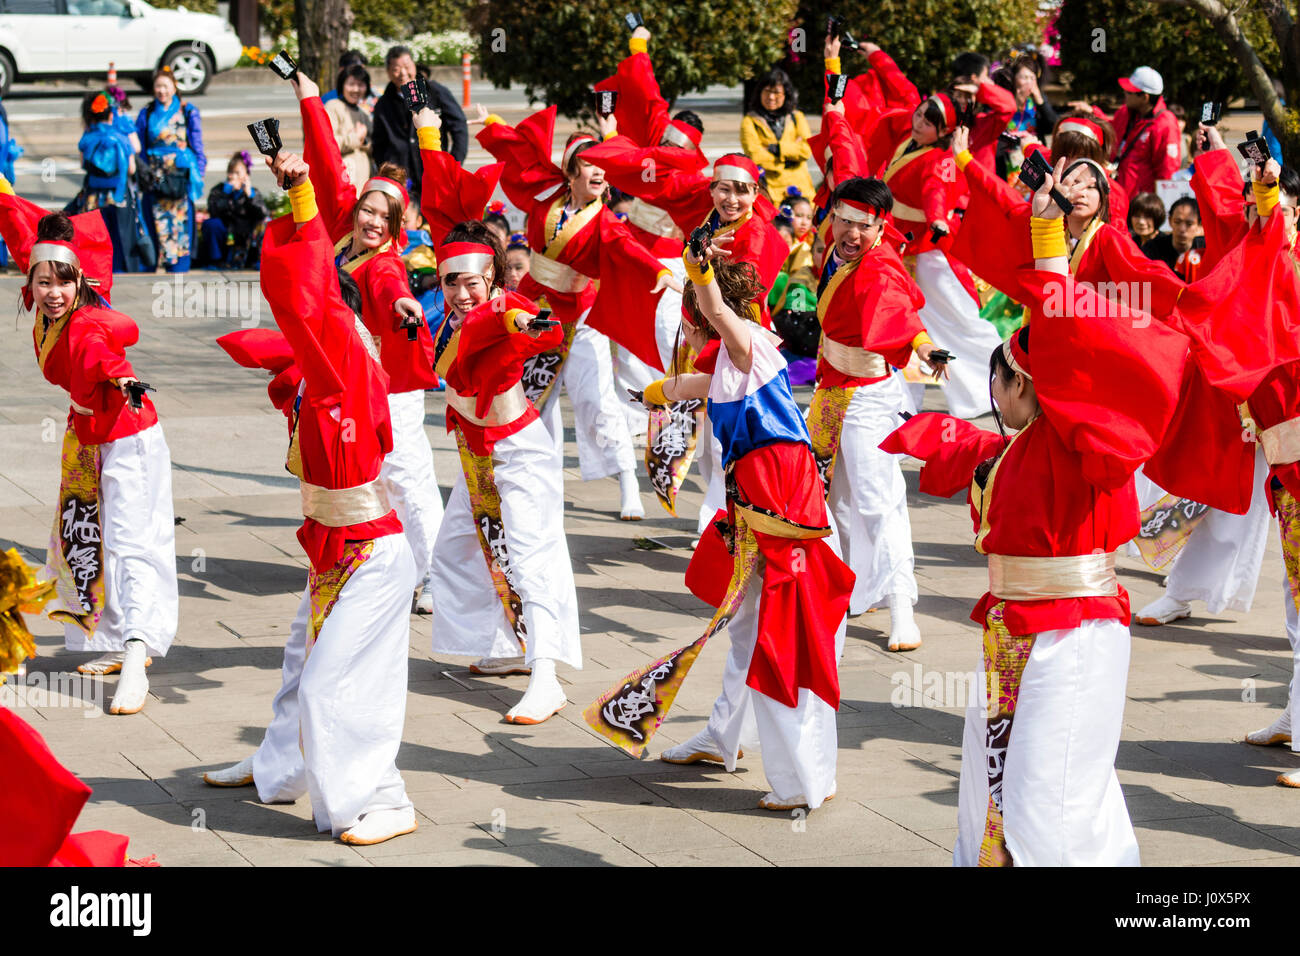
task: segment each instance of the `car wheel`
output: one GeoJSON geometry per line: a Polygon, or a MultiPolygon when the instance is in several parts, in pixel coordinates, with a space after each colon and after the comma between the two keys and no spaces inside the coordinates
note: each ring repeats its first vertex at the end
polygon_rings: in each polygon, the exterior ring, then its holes
{"type": "Polygon", "coordinates": [[[203,50],[188,46],[182,46],[169,51],[163,62],[169,67],[174,78],[179,92],[183,95],[191,95],[203,93],[211,78],[214,70],[210,56],[203,50]]]}
{"type": "Polygon", "coordinates": [[[6,51],[0,50],[0,97],[7,96],[15,76],[15,67],[13,59],[6,51]]]}

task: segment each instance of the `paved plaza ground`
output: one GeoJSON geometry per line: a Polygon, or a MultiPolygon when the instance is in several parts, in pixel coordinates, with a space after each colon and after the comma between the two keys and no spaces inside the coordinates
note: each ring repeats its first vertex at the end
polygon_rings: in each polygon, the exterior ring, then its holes
{"type": "MultiPolygon", "coordinates": [[[[916,462],[906,463],[925,646],[911,654],[886,653],[887,611],[852,618],[840,676],[838,798],[801,820],[755,808],[766,788],[759,753],[746,754],[737,772],[633,760],[586,729],[580,710],[628,671],[699,636],[709,613],[682,585],[702,489],[693,474],[683,493],[682,518],[668,517],[646,493],[647,521],[619,522],[617,480],[579,481],[571,430],[566,445],[565,523],[578,588],[585,667],[560,671],[571,705],[536,728],[504,724],[501,715],[521,696],[527,678],[483,679],[468,674],[468,660],[430,657],[430,619],[412,616],[406,729],[398,763],[418,812],[419,831],[373,848],[349,848],[315,832],[306,798],[293,805],[259,806],[252,791],[207,788],[198,776],[252,753],[269,718],[288,626],[305,582],[307,562],[293,535],[300,521],[297,482],[284,471],[285,425],[267,401],[264,375],[235,367],[213,340],[249,321],[272,322],[252,274],[116,278],[113,303],[141,324],[141,343],[131,353],[138,375],[152,384],[172,456],[181,608],[178,643],[150,672],[151,697],[143,713],[123,718],[105,713],[116,679],[68,683],[83,655],[64,652],[60,630],[46,620],[32,620],[40,648],[28,681],[62,686],[65,693],[4,698],[40,731],[56,755],[95,790],[76,827],[130,834],[132,856],[155,853],[163,865],[763,865],[808,864],[947,865],[955,836],[962,711],[957,679],[977,665],[981,635],[967,615],[986,584],[963,500],[939,501],[916,494],[916,462]],[[941,680],[949,686],[935,706],[924,706],[919,693],[941,680]],[[663,543],[662,550],[639,549],[637,538],[663,543]]],[[[1241,734],[1270,722],[1285,701],[1292,661],[1283,631],[1282,568],[1274,533],[1252,611],[1136,629],[1118,768],[1145,864],[1290,864],[1300,857],[1300,793],[1274,785],[1276,772],[1300,765],[1288,750],[1249,748],[1241,734]]],[[[5,320],[0,334],[0,548],[17,547],[34,563],[43,560],[52,517],[66,398],[38,376],[25,324],[5,320]]],[[[651,755],[701,729],[719,685],[727,638],[706,647],[652,746],[651,755]]],[[[426,423],[444,496],[458,471],[455,445],[444,430],[441,395],[430,393],[426,423]]],[[[1121,579],[1137,608],[1160,594],[1160,576],[1121,556],[1121,579]]],[[[0,279],[0,300],[13,302],[20,282],[0,279]]]]}

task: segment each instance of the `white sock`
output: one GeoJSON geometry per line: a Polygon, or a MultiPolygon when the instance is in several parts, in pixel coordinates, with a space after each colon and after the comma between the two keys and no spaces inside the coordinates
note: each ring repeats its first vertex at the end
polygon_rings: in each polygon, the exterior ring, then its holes
{"type": "Polygon", "coordinates": [[[110,706],[110,712],[116,714],[129,714],[137,712],[143,707],[147,698],[149,683],[146,675],[145,662],[147,650],[143,641],[139,639],[129,639],[125,642],[122,668],[117,688],[110,706]]]}
{"type": "Polygon", "coordinates": [[[645,513],[640,497],[639,487],[635,470],[620,471],[619,475],[621,498],[621,518],[639,518],[644,517],[645,513]]]}
{"type": "Polygon", "coordinates": [[[554,659],[544,658],[535,658],[531,663],[532,671],[526,691],[521,701],[506,714],[509,719],[524,718],[534,722],[540,722],[550,717],[568,701],[556,676],[554,659]]]}

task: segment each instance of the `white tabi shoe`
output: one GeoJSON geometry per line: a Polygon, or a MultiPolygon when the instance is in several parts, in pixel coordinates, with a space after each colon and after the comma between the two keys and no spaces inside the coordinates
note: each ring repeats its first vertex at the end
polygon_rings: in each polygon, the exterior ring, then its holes
{"type": "Polygon", "coordinates": [[[1244,739],[1246,743],[1258,746],[1265,746],[1290,745],[1292,741],[1292,733],[1289,706],[1273,723],[1266,727],[1247,734],[1244,739]]]}
{"type": "Polygon", "coordinates": [[[253,785],[254,781],[253,770],[253,756],[249,756],[236,764],[220,770],[205,772],[202,778],[206,784],[218,787],[241,787],[253,785]]]}
{"type": "Polygon", "coordinates": [[[555,663],[553,659],[537,658],[533,662],[529,685],[522,699],[504,716],[507,723],[530,725],[541,724],[567,705],[567,698],[555,675],[555,663]]]}
{"type": "Polygon", "coordinates": [[[891,619],[891,628],[887,648],[891,652],[902,652],[914,650],[922,646],[922,641],[919,629],[914,619],[911,599],[908,595],[894,594],[889,596],[888,603],[891,619]]]}
{"type": "Polygon", "coordinates": [[[339,838],[343,843],[351,845],[374,845],[414,831],[419,827],[412,807],[405,808],[374,811],[364,814],[357,824],[342,833],[339,838]]]}
{"type": "MultiPolygon", "coordinates": [[[[82,664],[76,668],[79,673],[89,675],[106,675],[121,672],[125,651],[117,652],[111,652],[93,660],[82,664]]],[[[145,657],[145,667],[152,666],[152,658],[145,657]]]]}
{"type": "Polygon", "coordinates": [[[425,580],[416,600],[414,609],[416,614],[421,615],[431,615],[433,612],[433,600],[432,583],[431,578],[425,580]]]}
{"type": "Polygon", "coordinates": [[[1293,788],[1300,788],[1300,769],[1298,769],[1277,775],[1277,783],[1283,786],[1293,788]]]}
{"type": "Polygon", "coordinates": [[[620,519],[627,521],[639,521],[645,517],[645,511],[640,498],[640,494],[635,471],[621,471],[619,476],[621,496],[621,506],[620,519]]]}
{"type": "Polygon", "coordinates": [[[113,698],[110,705],[110,713],[116,715],[128,715],[137,713],[143,709],[148,696],[149,684],[145,671],[146,650],[143,641],[136,639],[129,639],[126,643],[119,681],[113,698]]]}
{"type": "Polygon", "coordinates": [[[531,675],[531,669],[527,664],[524,656],[498,658],[484,657],[468,667],[471,674],[486,676],[531,675]]]}
{"type": "Polygon", "coordinates": [[[1189,604],[1171,598],[1165,595],[1140,610],[1134,617],[1135,623],[1146,626],[1155,626],[1167,624],[1191,615],[1191,608],[1189,604]]]}
{"type": "MultiPolygon", "coordinates": [[[[669,748],[660,754],[660,761],[681,765],[694,764],[700,762],[707,762],[725,765],[725,757],[721,754],[721,749],[706,729],[695,735],[687,741],[669,748]]],[[[738,751],[737,758],[743,757],[743,751],[738,751]]]]}
{"type": "MultiPolygon", "coordinates": [[[[808,805],[807,798],[801,794],[795,797],[788,799],[779,798],[774,792],[769,792],[758,803],[759,808],[771,811],[790,811],[802,808],[806,809],[808,805]]],[[[830,802],[836,795],[833,789],[823,800],[823,804],[830,802]]]]}

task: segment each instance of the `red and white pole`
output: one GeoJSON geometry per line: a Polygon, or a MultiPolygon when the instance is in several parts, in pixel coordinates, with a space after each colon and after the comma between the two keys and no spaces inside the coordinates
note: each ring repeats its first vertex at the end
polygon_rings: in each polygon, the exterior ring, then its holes
{"type": "Polygon", "coordinates": [[[112,86],[117,84],[117,73],[114,62],[110,61],[108,65],[107,78],[107,85],[112,86]]]}
{"type": "Polygon", "coordinates": [[[472,76],[471,63],[471,53],[467,51],[462,54],[462,58],[461,62],[462,66],[463,93],[462,97],[463,101],[462,105],[466,107],[470,106],[471,96],[471,80],[472,76]]]}

